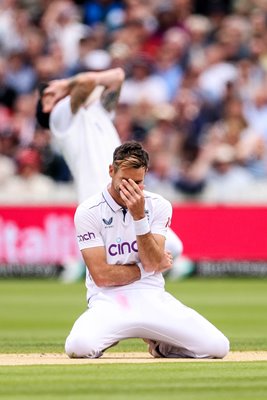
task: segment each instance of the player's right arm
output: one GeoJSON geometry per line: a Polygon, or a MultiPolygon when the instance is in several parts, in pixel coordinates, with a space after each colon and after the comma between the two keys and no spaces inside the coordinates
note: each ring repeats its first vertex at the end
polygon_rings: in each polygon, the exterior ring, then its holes
{"type": "Polygon", "coordinates": [[[82,250],[82,255],[86,265],[92,278],[97,286],[102,287],[106,287],[127,285],[136,281],[140,279],[141,273],[139,267],[135,264],[127,264],[123,265],[119,264],[108,264],[106,260],[106,251],[104,246],[100,247],[88,248],[82,250]]]}
{"type": "MultiPolygon", "coordinates": [[[[98,214],[97,205],[93,204],[93,207],[90,208],[91,204],[86,204],[85,208],[83,203],[77,208],[74,219],[77,234],[78,244],[87,267],[92,278],[97,286],[102,287],[118,286],[127,285],[140,279],[141,277],[141,270],[137,264],[110,264],[107,262],[105,245],[101,232],[101,224],[102,220],[98,214]]],[[[96,204],[99,204],[97,199],[96,204]]]]}

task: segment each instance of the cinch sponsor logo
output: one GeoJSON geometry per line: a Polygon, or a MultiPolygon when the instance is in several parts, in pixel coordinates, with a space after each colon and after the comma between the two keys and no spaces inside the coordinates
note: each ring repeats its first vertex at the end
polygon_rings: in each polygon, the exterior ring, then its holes
{"type": "Polygon", "coordinates": [[[87,241],[93,239],[95,239],[95,234],[92,232],[88,232],[83,235],[78,235],[77,237],[79,241],[80,242],[87,241]]]}
{"type": "Polygon", "coordinates": [[[121,255],[126,254],[128,254],[132,252],[138,252],[137,244],[136,240],[131,243],[127,242],[117,243],[116,244],[114,243],[109,246],[108,251],[111,256],[121,255]]]}

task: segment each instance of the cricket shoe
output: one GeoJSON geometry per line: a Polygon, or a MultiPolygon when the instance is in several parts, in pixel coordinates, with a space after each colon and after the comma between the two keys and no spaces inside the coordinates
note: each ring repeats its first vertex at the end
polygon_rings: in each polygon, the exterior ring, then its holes
{"type": "Polygon", "coordinates": [[[191,351],[178,347],[173,346],[166,343],[152,340],[144,340],[145,342],[149,344],[148,350],[151,355],[155,358],[195,358],[195,355],[191,351]]]}
{"type": "Polygon", "coordinates": [[[143,339],[148,345],[148,352],[155,358],[162,358],[166,357],[159,351],[159,348],[160,342],[159,342],[152,340],[147,339],[143,339]]]}

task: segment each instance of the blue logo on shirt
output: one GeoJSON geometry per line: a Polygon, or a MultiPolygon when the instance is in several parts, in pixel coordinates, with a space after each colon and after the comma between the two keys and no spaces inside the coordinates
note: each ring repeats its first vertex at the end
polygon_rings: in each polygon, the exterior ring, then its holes
{"type": "Polygon", "coordinates": [[[102,219],[105,225],[110,226],[112,224],[113,220],[112,216],[109,220],[107,220],[104,218],[102,219]]]}

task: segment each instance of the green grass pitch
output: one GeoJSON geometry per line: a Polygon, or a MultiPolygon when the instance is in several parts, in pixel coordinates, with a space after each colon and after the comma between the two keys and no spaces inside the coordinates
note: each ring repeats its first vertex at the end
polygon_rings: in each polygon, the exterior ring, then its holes
{"type": "MultiPolygon", "coordinates": [[[[0,399],[75,399],[152,399],[156,400],[173,399],[254,399],[267,399],[267,362],[195,362],[190,363],[86,365],[62,365],[18,366],[0,367],[0,399]]],[[[0,284],[0,353],[32,353],[63,352],[65,339],[74,321],[86,308],[84,282],[72,284],[61,284],[55,280],[11,280],[1,279],[0,284]]],[[[215,279],[191,278],[186,280],[175,282],[167,282],[166,289],[186,304],[194,308],[210,320],[229,337],[232,350],[267,350],[267,280],[262,278],[254,279],[240,278],[215,279]]],[[[145,351],[146,347],[141,340],[126,340],[108,351],[145,351]]]]}

